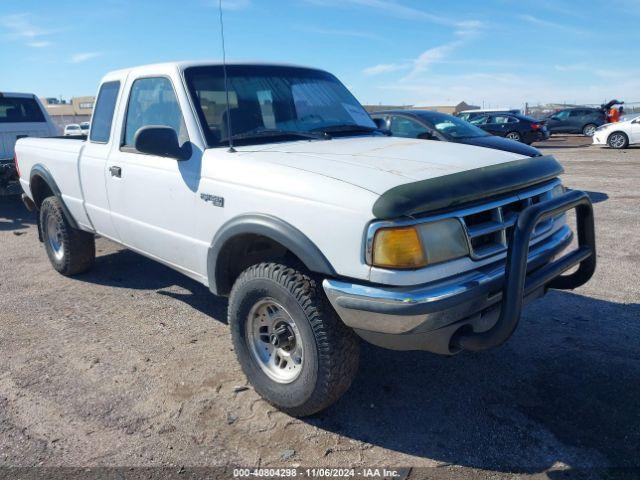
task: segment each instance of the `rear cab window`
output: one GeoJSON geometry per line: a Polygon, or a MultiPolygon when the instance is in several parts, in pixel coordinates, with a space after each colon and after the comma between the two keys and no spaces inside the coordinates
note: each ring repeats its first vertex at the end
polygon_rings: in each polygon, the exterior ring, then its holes
{"type": "Polygon", "coordinates": [[[0,96],[0,123],[44,123],[46,120],[38,103],[34,98],[20,97],[6,97],[0,96]]]}
{"type": "Polygon", "coordinates": [[[90,141],[98,143],[107,143],[109,142],[114,113],[120,85],[120,81],[110,81],[102,84],[99,92],[94,111],[91,124],[90,137],[90,141]]]}

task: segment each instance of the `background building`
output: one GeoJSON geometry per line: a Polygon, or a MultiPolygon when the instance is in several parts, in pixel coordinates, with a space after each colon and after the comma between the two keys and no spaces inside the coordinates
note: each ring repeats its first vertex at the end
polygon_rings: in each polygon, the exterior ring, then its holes
{"type": "Polygon", "coordinates": [[[62,131],[65,125],[73,123],[89,122],[93,111],[95,101],[95,97],[91,96],[84,96],[80,97],[73,97],[69,101],[56,98],[42,98],[40,99],[53,121],[58,127],[62,131]]]}
{"type": "Polygon", "coordinates": [[[435,111],[448,114],[455,114],[465,110],[479,109],[481,107],[468,104],[463,101],[455,105],[440,105],[436,106],[422,105],[405,105],[401,106],[379,105],[364,105],[365,109],[370,113],[378,111],[391,110],[411,109],[435,111]]]}

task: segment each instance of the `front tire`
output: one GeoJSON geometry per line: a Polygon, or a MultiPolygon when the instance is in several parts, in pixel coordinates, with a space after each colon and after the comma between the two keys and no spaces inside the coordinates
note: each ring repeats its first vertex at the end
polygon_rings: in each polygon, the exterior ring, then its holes
{"type": "Polygon", "coordinates": [[[40,209],[40,226],[46,251],[50,261],[55,270],[66,276],[70,276],[85,272],[91,268],[95,259],[95,244],[94,235],[71,227],[64,214],[60,200],[52,195],[44,200],[40,209]]]}
{"type": "Polygon", "coordinates": [[[613,132],[609,137],[607,142],[610,148],[617,149],[623,149],[627,148],[629,144],[629,140],[626,134],[622,132],[613,132]]]}
{"type": "Polygon", "coordinates": [[[278,263],[263,263],[250,267],[242,273],[234,285],[229,298],[228,319],[237,358],[248,380],[262,397],[277,408],[293,416],[300,417],[311,415],[330,406],[346,392],[357,372],[359,355],[359,342],[353,331],[344,325],[334,312],[317,281],[308,274],[278,263]]]}

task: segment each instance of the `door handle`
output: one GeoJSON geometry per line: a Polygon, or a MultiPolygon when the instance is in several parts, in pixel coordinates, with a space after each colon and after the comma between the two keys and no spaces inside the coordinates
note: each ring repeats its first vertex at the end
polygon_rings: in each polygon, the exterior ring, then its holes
{"type": "Polygon", "coordinates": [[[109,169],[109,171],[112,177],[114,177],[121,178],[122,174],[122,170],[121,167],[117,166],[111,166],[109,169]]]}

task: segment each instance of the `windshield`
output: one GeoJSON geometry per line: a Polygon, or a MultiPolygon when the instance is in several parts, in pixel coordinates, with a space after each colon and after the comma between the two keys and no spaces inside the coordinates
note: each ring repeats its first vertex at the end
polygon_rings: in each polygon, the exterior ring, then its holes
{"type": "Polygon", "coordinates": [[[228,142],[230,129],[234,138],[243,143],[262,142],[269,138],[290,136],[294,138],[323,138],[318,134],[324,131],[345,134],[368,133],[378,128],[365,110],[345,87],[332,75],[326,72],[304,68],[275,66],[229,65],[227,69],[231,128],[226,113],[226,95],[224,85],[224,74],[222,66],[192,67],[185,70],[185,77],[209,146],[222,146],[228,142]]]}
{"type": "Polygon", "coordinates": [[[434,127],[438,132],[455,139],[481,137],[489,135],[487,132],[457,117],[451,116],[453,115],[432,113],[426,118],[434,127]]]}

